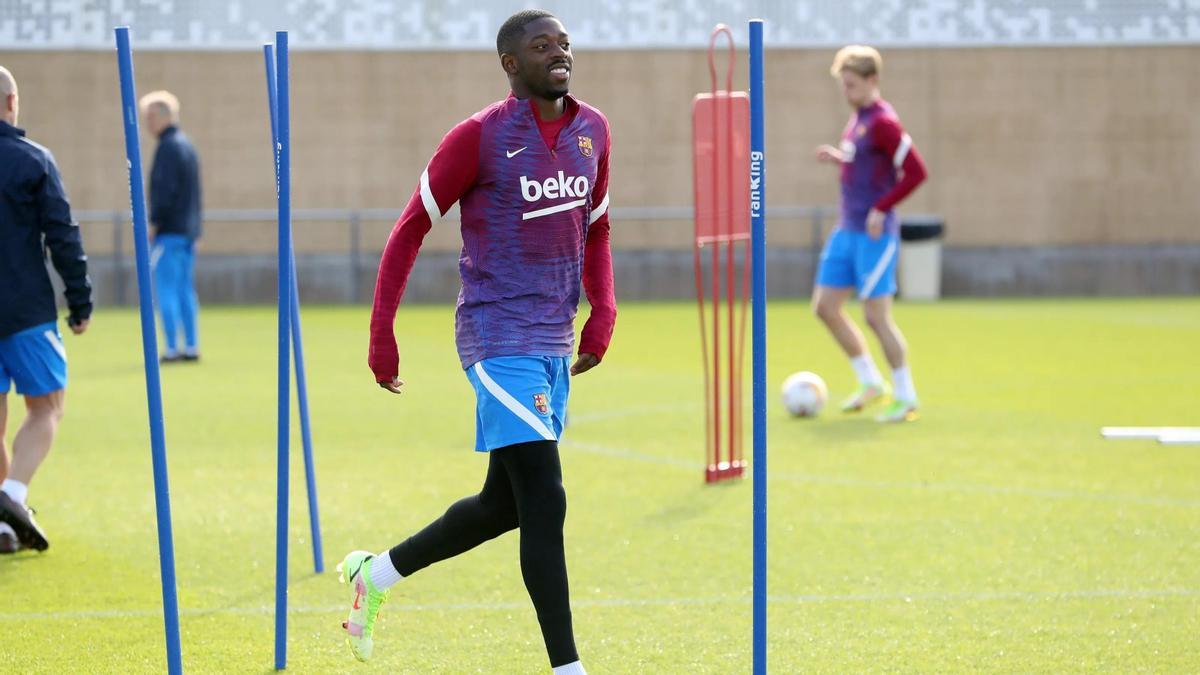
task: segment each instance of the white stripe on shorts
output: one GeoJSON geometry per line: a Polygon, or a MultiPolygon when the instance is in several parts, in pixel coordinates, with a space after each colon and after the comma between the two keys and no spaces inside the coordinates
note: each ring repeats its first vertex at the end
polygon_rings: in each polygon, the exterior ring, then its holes
{"type": "Polygon", "coordinates": [[[860,293],[860,299],[868,299],[881,279],[896,251],[896,238],[891,238],[887,247],[874,268],[868,277],[860,293]]]}
{"type": "Polygon", "coordinates": [[[154,270],[157,266],[164,252],[164,244],[158,243],[151,248],[150,264],[151,270],[154,270]]]}
{"type": "Polygon", "coordinates": [[[64,347],[59,338],[54,331],[50,330],[43,331],[43,336],[47,339],[55,350],[63,359],[65,361],[67,357],[64,347]]]}
{"type": "Polygon", "coordinates": [[[501,387],[486,373],[481,362],[477,362],[473,367],[481,382],[488,391],[507,408],[525,422],[547,441],[557,441],[556,437],[540,418],[535,415],[528,409],[523,406],[510,394],[501,387]]]}

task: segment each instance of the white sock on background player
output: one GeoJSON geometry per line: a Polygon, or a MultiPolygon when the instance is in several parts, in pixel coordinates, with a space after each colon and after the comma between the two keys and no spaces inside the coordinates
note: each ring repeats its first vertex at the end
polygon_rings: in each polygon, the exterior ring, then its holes
{"type": "Polygon", "coordinates": [[[883,384],[883,378],[869,353],[864,353],[859,356],[851,358],[850,362],[859,380],[860,384],[869,386],[883,384]]]}
{"type": "Polygon", "coordinates": [[[28,486],[22,482],[11,479],[6,479],[0,486],[0,490],[7,494],[12,500],[23,506],[26,502],[28,490],[28,486]]]}
{"type": "Polygon", "coordinates": [[[903,401],[907,403],[916,403],[917,397],[909,366],[905,365],[893,370],[894,396],[896,400],[903,401]]]}
{"type": "Polygon", "coordinates": [[[553,668],[553,675],[586,675],[586,672],[579,660],[571,663],[553,668]]]}
{"type": "Polygon", "coordinates": [[[385,590],[396,584],[403,576],[397,571],[392,562],[389,551],[385,551],[375,556],[371,564],[370,578],[372,585],[379,590],[385,590]]]}

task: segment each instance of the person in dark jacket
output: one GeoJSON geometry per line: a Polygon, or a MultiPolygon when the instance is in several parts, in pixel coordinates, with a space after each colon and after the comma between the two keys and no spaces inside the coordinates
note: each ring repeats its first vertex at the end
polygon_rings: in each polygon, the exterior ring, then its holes
{"type": "Polygon", "coordinates": [[[0,553],[12,553],[21,548],[45,550],[49,543],[25,502],[32,477],[48,454],[64,410],[67,369],[65,349],[57,325],[58,312],[46,263],[46,251],[65,285],[65,298],[69,309],[68,326],[77,336],[87,329],[92,310],[92,291],[79,229],[72,218],[60,174],[50,151],[24,137],[25,132],[18,128],[18,90],[10,71],[0,66],[0,480],[0,553]],[[4,443],[7,417],[7,396],[13,383],[17,394],[24,397],[28,415],[13,438],[11,463],[4,443]]]}
{"type": "Polygon", "coordinates": [[[188,137],[178,128],[179,104],[177,98],[167,91],[155,91],[143,97],[139,104],[147,127],[159,140],[153,161],[149,184],[150,223],[153,237],[152,264],[155,290],[165,341],[165,348],[161,356],[163,363],[198,360],[198,300],[193,280],[195,242],[201,236],[201,191],[198,155],[188,137]],[[177,340],[180,325],[183,330],[184,344],[181,350],[177,340]]]}

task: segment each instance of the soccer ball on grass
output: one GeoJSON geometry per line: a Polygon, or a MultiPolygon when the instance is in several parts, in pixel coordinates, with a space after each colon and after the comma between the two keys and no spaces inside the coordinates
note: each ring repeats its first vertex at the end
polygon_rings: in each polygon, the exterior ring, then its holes
{"type": "Polygon", "coordinates": [[[790,414],[796,417],[816,417],[827,401],[828,393],[826,385],[823,379],[814,373],[807,371],[791,374],[784,382],[781,389],[782,399],[785,407],[790,414]]]}

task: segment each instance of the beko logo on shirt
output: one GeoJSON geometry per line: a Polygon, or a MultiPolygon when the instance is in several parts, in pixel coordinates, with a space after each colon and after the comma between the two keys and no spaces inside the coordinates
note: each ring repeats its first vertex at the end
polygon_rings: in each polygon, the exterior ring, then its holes
{"type": "Polygon", "coordinates": [[[559,171],[557,176],[552,176],[541,182],[531,180],[525,176],[520,176],[520,185],[524,201],[535,202],[544,198],[549,199],[568,198],[581,198],[587,196],[589,187],[588,179],[583,176],[565,176],[564,171],[559,171]]]}

